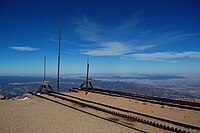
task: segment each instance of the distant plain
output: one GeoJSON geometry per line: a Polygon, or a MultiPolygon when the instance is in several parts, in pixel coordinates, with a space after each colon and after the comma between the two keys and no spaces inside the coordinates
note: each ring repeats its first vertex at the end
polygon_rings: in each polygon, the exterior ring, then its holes
{"type": "MultiPolygon", "coordinates": [[[[90,74],[93,79],[93,84],[95,88],[113,90],[131,93],[140,94],[163,97],[172,98],[184,97],[189,98],[200,98],[200,76],[194,75],[178,75],[172,74],[174,75],[148,74],[115,74],[90,74]]],[[[29,91],[35,92],[43,78],[42,76],[0,76],[0,94],[7,95],[5,96],[11,97],[20,96],[29,91]]],[[[85,79],[85,74],[66,74],[61,76],[60,87],[62,92],[66,91],[73,87],[79,87],[85,79]]],[[[54,91],[56,88],[56,76],[51,76],[46,79],[50,80],[54,91]]]]}

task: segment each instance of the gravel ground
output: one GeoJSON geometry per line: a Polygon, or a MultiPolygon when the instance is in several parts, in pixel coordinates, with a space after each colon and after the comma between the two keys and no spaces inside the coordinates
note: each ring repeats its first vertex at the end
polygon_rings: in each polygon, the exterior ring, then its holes
{"type": "Polygon", "coordinates": [[[105,120],[80,112],[49,101],[41,99],[31,95],[31,99],[21,100],[6,100],[0,101],[0,132],[5,133],[62,133],[128,133],[132,133],[137,131],[105,120]]]}

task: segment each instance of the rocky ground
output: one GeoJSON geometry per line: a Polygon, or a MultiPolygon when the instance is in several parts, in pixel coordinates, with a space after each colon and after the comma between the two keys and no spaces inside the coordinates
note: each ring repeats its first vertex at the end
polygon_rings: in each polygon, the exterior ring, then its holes
{"type": "Polygon", "coordinates": [[[196,99],[188,98],[176,98],[176,100],[187,101],[189,102],[200,103],[200,99],[196,99]]]}

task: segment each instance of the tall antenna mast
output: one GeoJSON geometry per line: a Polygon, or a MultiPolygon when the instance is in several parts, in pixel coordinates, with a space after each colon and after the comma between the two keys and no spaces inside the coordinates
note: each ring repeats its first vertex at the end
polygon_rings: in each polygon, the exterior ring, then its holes
{"type": "Polygon", "coordinates": [[[46,79],[46,55],[44,58],[44,82],[46,79]]]}
{"type": "Polygon", "coordinates": [[[88,83],[89,71],[89,58],[87,58],[87,69],[86,82],[86,94],[88,90],[88,83]]]}
{"type": "Polygon", "coordinates": [[[60,28],[59,37],[58,50],[58,69],[57,82],[57,92],[59,92],[59,86],[60,72],[60,47],[61,39],[62,25],[62,15],[60,18],[60,28]]]}

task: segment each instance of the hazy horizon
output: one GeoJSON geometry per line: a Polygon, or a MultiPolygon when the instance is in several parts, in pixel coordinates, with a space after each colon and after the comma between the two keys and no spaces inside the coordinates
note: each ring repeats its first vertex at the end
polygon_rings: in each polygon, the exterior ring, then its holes
{"type": "MultiPolygon", "coordinates": [[[[90,73],[89,75],[91,78],[94,77],[98,76],[103,77],[122,76],[121,77],[143,76],[175,76],[192,77],[200,77],[200,74],[196,73],[189,73],[191,74],[181,73],[182,74],[178,73],[90,73]]],[[[43,74],[8,74],[2,75],[0,74],[1,77],[5,77],[3,76],[9,77],[9,76],[13,77],[17,76],[21,77],[25,76],[23,77],[42,77],[45,75],[43,74]]],[[[67,78],[82,77],[86,76],[86,73],[66,73],[64,74],[60,74],[60,77],[63,78],[67,78]]],[[[57,78],[57,74],[47,74],[46,77],[55,78],[57,78]]]]}

